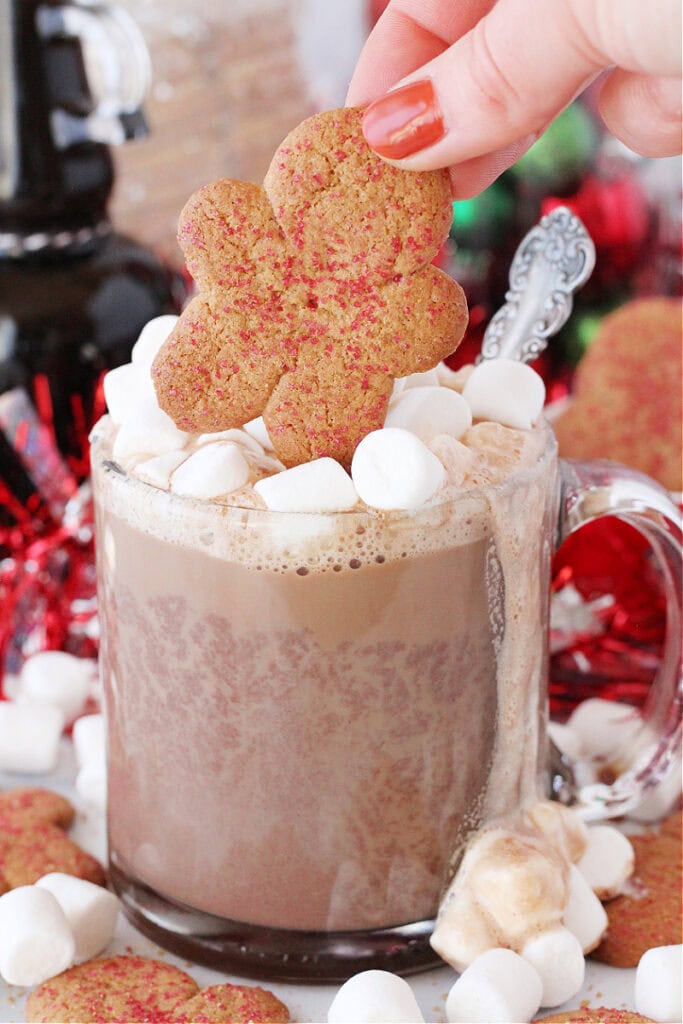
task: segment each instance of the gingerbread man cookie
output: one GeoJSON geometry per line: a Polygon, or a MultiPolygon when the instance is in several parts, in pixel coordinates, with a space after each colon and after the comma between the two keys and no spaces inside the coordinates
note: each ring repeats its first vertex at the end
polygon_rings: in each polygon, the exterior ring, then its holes
{"type": "Polygon", "coordinates": [[[460,285],[430,264],[448,234],[452,213],[448,172],[409,173],[385,163],[368,148],[361,131],[361,111],[343,108],[314,116],[295,129],[277,150],[262,186],[224,179],[204,187],[190,199],[180,217],[179,241],[199,290],[155,359],[152,372],[159,403],[181,429],[191,432],[212,432],[239,426],[262,414],[278,457],[287,467],[327,455],[348,466],[361,437],[383,425],[395,378],[429,369],[456,349],[467,323],[466,303],[460,285]]]}
{"type": "Polygon", "coordinates": [[[98,861],[75,844],[65,832],[75,816],[70,803],[57,793],[35,787],[23,787],[0,792],[0,893],[19,886],[33,884],[45,874],[55,871],[73,875],[101,885],[105,885],[105,873],[98,861]]]}

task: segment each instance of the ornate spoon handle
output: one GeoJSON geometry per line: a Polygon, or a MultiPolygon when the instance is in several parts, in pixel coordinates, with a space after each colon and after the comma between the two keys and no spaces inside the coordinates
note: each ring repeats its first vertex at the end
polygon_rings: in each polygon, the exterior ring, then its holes
{"type": "Polygon", "coordinates": [[[566,207],[557,207],[526,235],[516,252],[511,265],[505,303],[490,321],[484,336],[480,359],[506,358],[526,362],[532,361],[546,348],[548,339],[558,332],[570,315],[573,304],[573,293],[587,281],[595,265],[595,247],[581,220],[566,207]]]}

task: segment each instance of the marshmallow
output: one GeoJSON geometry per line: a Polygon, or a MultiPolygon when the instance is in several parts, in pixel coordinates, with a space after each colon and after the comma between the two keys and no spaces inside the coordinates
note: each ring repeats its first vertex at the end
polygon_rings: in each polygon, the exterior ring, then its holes
{"type": "Polygon", "coordinates": [[[642,726],[642,719],[636,710],[631,706],[598,698],[591,698],[582,702],[574,709],[567,722],[568,727],[575,733],[581,745],[582,757],[589,759],[604,756],[618,749],[627,750],[642,726]]]}
{"type": "Polygon", "coordinates": [[[75,941],[63,910],[52,893],[32,885],[18,887],[0,896],[0,975],[8,984],[26,987],[36,985],[60,973],[72,964],[75,951],[75,941]]]}
{"type": "Polygon", "coordinates": [[[652,948],[646,951],[641,958],[637,967],[635,985],[635,1009],[643,1016],[659,1022],[674,1022],[683,1020],[682,992],[683,988],[683,945],[671,945],[652,948]]]}
{"type": "Polygon", "coordinates": [[[488,950],[495,947],[499,941],[467,888],[467,881],[460,886],[457,874],[452,887],[442,901],[434,930],[430,938],[430,944],[437,954],[457,971],[462,972],[481,955],[488,950]]]}
{"type": "Polygon", "coordinates": [[[339,989],[328,1012],[328,1024],[381,1024],[386,1021],[395,1024],[423,1024],[424,1019],[409,984],[402,978],[389,972],[378,970],[369,970],[353,976],[339,989]]]}
{"type": "Polygon", "coordinates": [[[566,756],[571,762],[579,761],[583,755],[583,751],[580,738],[576,732],[569,726],[565,724],[554,722],[549,722],[547,727],[549,737],[558,749],[562,755],[566,756]]]}
{"type": "Polygon", "coordinates": [[[531,367],[515,360],[503,359],[485,360],[475,367],[466,382],[462,394],[469,405],[474,419],[495,421],[505,426],[522,429],[530,429],[539,418],[545,401],[545,387],[541,378],[531,367]]]}
{"type": "Polygon", "coordinates": [[[188,435],[177,428],[169,416],[159,408],[155,398],[147,398],[136,406],[135,410],[121,425],[114,442],[113,449],[114,458],[118,459],[136,455],[157,455],[182,448],[188,439],[188,435]]]}
{"type": "Polygon", "coordinates": [[[442,464],[446,472],[448,485],[460,486],[474,466],[475,456],[471,449],[452,436],[445,434],[439,434],[430,441],[429,448],[442,464]]]}
{"type": "Polygon", "coordinates": [[[63,911],[75,941],[75,959],[81,961],[97,956],[109,943],[113,936],[118,915],[119,904],[115,895],[104,888],[83,879],[59,872],[53,872],[42,877],[35,883],[38,887],[52,893],[63,911]]]}
{"type": "Polygon", "coordinates": [[[567,928],[560,927],[555,929],[543,932],[529,939],[524,945],[521,952],[522,957],[531,963],[540,976],[543,987],[540,1006],[545,1007],[553,1007],[563,1003],[575,995],[583,985],[585,973],[585,962],[580,942],[567,928]]]}
{"type": "Polygon", "coordinates": [[[177,468],[187,459],[187,452],[183,450],[174,450],[155,456],[136,465],[131,474],[151,485],[165,490],[169,488],[172,475],[177,468]]]}
{"type": "Polygon", "coordinates": [[[21,703],[35,703],[49,705],[59,708],[63,713],[65,722],[70,722],[82,711],[90,694],[96,664],[91,660],[82,659],[63,651],[52,650],[39,652],[28,658],[22,667],[19,689],[16,699],[21,703]]]}
{"type": "Polygon", "coordinates": [[[149,401],[156,403],[155,393],[150,375],[142,368],[131,363],[127,363],[109,371],[104,378],[104,394],[110,416],[115,425],[120,425],[135,416],[137,408],[149,401]]]}
{"type": "Polygon", "coordinates": [[[602,904],[583,875],[573,863],[569,870],[569,895],[564,909],[563,924],[578,940],[585,955],[597,947],[606,931],[608,923],[607,915],[602,904]]]}
{"type": "Polygon", "coordinates": [[[100,713],[81,716],[74,724],[72,734],[75,755],[78,766],[82,767],[86,764],[100,758],[105,750],[105,737],[104,716],[100,713]]]}
{"type": "Polygon", "coordinates": [[[443,387],[448,387],[461,393],[467,381],[474,370],[474,364],[467,364],[455,371],[442,362],[435,368],[439,384],[443,387]]]}
{"type": "Polygon", "coordinates": [[[242,446],[255,455],[260,456],[264,456],[264,448],[257,439],[243,429],[232,428],[226,430],[210,433],[201,434],[197,439],[197,444],[201,445],[215,441],[232,441],[242,446]]]}
{"type": "Polygon", "coordinates": [[[131,356],[133,364],[140,367],[150,368],[157,353],[174,328],[179,318],[174,315],[161,315],[149,321],[143,328],[132,350],[131,356]]]}
{"type": "Polygon", "coordinates": [[[294,467],[254,483],[254,489],[270,509],[283,512],[330,512],[348,510],[358,503],[358,496],[352,481],[341,465],[331,458],[323,457],[294,467]]]}
{"type": "Polygon", "coordinates": [[[173,493],[200,499],[212,499],[231,492],[244,485],[249,477],[248,465],[238,445],[231,442],[217,442],[205,445],[188,457],[172,476],[171,489],[173,493]]]}
{"type": "Polygon", "coordinates": [[[392,394],[392,400],[396,398],[406,390],[421,387],[438,387],[440,383],[437,367],[427,371],[414,373],[402,378],[397,378],[394,382],[392,394]]]}
{"type": "Polygon", "coordinates": [[[644,798],[636,807],[628,812],[627,817],[638,821],[647,823],[660,820],[671,812],[680,797],[682,786],[681,757],[680,753],[675,758],[667,771],[659,782],[646,791],[644,798]]]}
{"type": "Polygon", "coordinates": [[[588,828],[586,849],[576,865],[600,900],[607,900],[617,895],[634,870],[634,853],[632,845],[625,835],[610,825],[596,825],[588,828]]]}
{"type": "Polygon", "coordinates": [[[102,812],[106,811],[107,799],[107,785],[106,762],[103,750],[101,756],[88,761],[78,772],[75,782],[75,789],[84,802],[94,809],[102,812]]]}
{"type": "Polygon", "coordinates": [[[486,1024],[493,1021],[503,1024],[512,1024],[531,1021],[539,1008],[542,994],[542,982],[535,968],[527,961],[509,949],[495,948],[483,953],[464,972],[452,987],[446,1001],[446,1015],[450,1024],[486,1024]]]}
{"type": "Polygon", "coordinates": [[[273,451],[273,445],[268,434],[263,417],[258,417],[242,425],[243,429],[261,445],[265,451],[273,451]]]}
{"type": "Polygon", "coordinates": [[[384,428],[370,433],[362,439],[353,456],[351,474],[358,494],[368,506],[384,510],[417,508],[434,495],[446,479],[445,469],[434,454],[413,434],[401,428],[384,428]]]}
{"type": "Polygon", "coordinates": [[[64,714],[59,708],[45,704],[35,704],[0,701],[0,771],[41,774],[52,771],[57,763],[60,737],[65,723],[64,714]]]}
{"type": "Polygon", "coordinates": [[[443,387],[420,387],[405,390],[391,403],[385,421],[385,427],[396,427],[408,430],[417,436],[427,445],[438,435],[446,434],[459,439],[471,425],[472,417],[470,409],[464,398],[456,392],[443,387]]]}

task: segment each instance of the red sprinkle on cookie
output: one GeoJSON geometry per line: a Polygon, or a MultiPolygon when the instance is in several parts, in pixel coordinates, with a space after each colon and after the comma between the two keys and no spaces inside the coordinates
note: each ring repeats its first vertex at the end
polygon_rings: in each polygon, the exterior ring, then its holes
{"type": "Polygon", "coordinates": [[[58,794],[38,788],[26,787],[0,792],[0,893],[19,886],[32,884],[45,874],[56,871],[76,876],[101,885],[105,884],[105,873],[99,862],[75,844],[64,831],[72,822],[75,813],[72,805],[58,794]]]}
{"type": "Polygon", "coordinates": [[[589,1022],[596,1022],[596,1024],[630,1024],[630,1022],[651,1022],[651,1018],[644,1017],[634,1011],[601,1007],[593,1009],[580,1007],[575,1010],[566,1011],[541,1018],[536,1019],[535,1024],[583,1024],[589,1022]]]}
{"type": "Polygon", "coordinates": [[[252,987],[228,984],[223,984],[210,987],[201,991],[194,997],[182,1005],[173,1018],[179,1024],[223,1024],[227,1022],[234,1024],[288,1024],[290,1017],[288,1008],[271,993],[259,987],[252,987]]]}
{"type": "Polygon", "coordinates": [[[635,967],[644,953],[653,947],[679,944],[683,941],[681,911],[682,876],[680,838],[664,832],[629,837],[635,851],[635,869],[625,892],[606,903],[605,908],[608,915],[608,930],[601,944],[590,955],[594,958],[616,967],[635,967]]]}
{"type": "Polygon", "coordinates": [[[452,211],[448,173],[444,171],[409,173],[385,163],[369,149],[362,134],[360,110],[342,109],[313,116],[295,129],[276,152],[262,187],[225,179],[206,186],[191,197],[180,217],[179,242],[199,289],[154,361],[152,372],[159,403],[181,429],[193,432],[212,432],[239,426],[262,414],[278,457],[289,466],[327,455],[348,466],[361,437],[383,425],[395,378],[429,369],[456,349],[467,323],[466,302],[458,284],[430,264],[448,234],[452,211]]]}
{"type": "Polygon", "coordinates": [[[133,1022],[137,1024],[285,1024],[290,1020],[288,1008],[272,994],[262,989],[227,984],[214,986],[201,991],[194,979],[181,970],[163,962],[136,956],[117,956],[87,962],[72,968],[42,984],[28,997],[26,1008],[28,1024],[61,1024],[75,1021],[102,1024],[133,1022]]]}

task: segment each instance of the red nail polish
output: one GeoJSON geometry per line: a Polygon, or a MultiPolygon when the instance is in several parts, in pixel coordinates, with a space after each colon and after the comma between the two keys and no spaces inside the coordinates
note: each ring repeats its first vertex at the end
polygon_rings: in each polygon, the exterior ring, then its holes
{"type": "Polygon", "coordinates": [[[381,156],[397,160],[411,155],[435,143],[445,135],[445,127],[432,81],[425,79],[410,83],[388,93],[368,106],[363,117],[363,132],[370,147],[381,156]]]}

